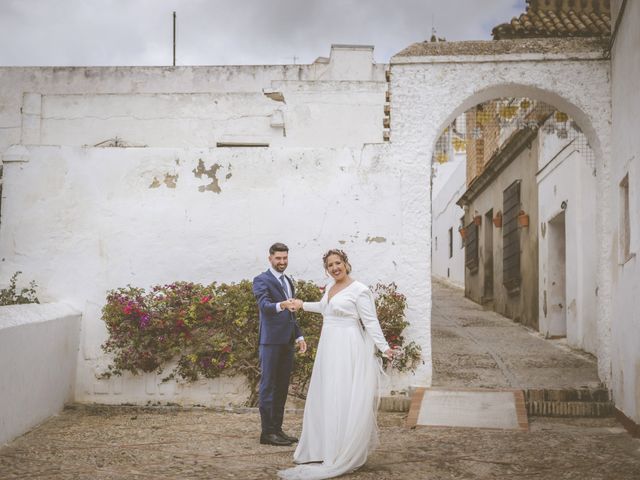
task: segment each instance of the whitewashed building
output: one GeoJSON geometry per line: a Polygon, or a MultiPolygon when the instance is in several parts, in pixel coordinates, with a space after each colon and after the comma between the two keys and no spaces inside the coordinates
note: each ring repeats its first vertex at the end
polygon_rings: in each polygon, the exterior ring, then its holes
{"type": "Polygon", "coordinates": [[[437,139],[449,123],[474,105],[504,96],[532,98],[549,104],[573,117],[593,149],[595,170],[596,234],[596,349],[600,378],[612,388],[616,405],[630,422],[640,423],[639,325],[634,298],[639,298],[640,273],[637,268],[638,181],[637,94],[633,86],[639,67],[637,2],[622,2],[627,11],[616,29],[610,57],[602,39],[540,39],[414,44],[391,59],[389,65],[373,64],[371,47],[334,46],[330,57],[308,65],[228,67],[0,68],[0,148],[3,164],[2,216],[0,226],[0,277],[6,279],[18,269],[41,286],[41,301],[64,303],[64,307],[13,310],[0,322],[0,336],[23,348],[0,349],[0,363],[15,366],[12,395],[2,397],[2,421],[13,434],[44,414],[27,403],[32,387],[15,379],[31,375],[31,334],[63,319],[65,332],[51,363],[76,355],[75,372],[65,368],[53,372],[62,388],[49,411],[65,400],[108,403],[172,402],[217,405],[242,402],[247,396],[243,381],[213,381],[189,386],[161,381],[154,375],[98,380],[108,361],[99,348],[107,333],[99,314],[108,289],[130,284],[143,287],[178,280],[231,282],[249,278],[266,267],[266,249],[275,240],[290,245],[290,271],[295,277],[323,281],[321,253],[336,244],[349,252],[356,277],[366,283],[395,281],[408,300],[408,337],[421,345],[425,362],[414,375],[393,377],[388,389],[431,384],[431,160],[437,139]]]}
{"type": "Polygon", "coordinates": [[[594,192],[596,188],[595,167],[592,153],[582,133],[576,131],[570,126],[559,136],[553,129],[554,119],[550,118],[542,127],[538,137],[538,160],[536,178],[538,189],[538,212],[537,237],[539,249],[538,289],[539,309],[539,331],[548,337],[566,337],[568,344],[596,354],[597,339],[596,322],[596,302],[597,290],[595,257],[597,248],[595,212],[597,207],[594,192]]]}
{"type": "Polygon", "coordinates": [[[460,116],[449,126],[436,142],[432,162],[432,238],[432,266],[431,275],[441,281],[460,288],[464,288],[464,243],[459,231],[464,212],[456,203],[464,191],[466,182],[466,156],[465,147],[466,125],[464,116],[460,116]]]}
{"type": "MultiPolygon", "coordinates": [[[[621,418],[628,428],[640,436],[640,337],[640,260],[638,256],[640,252],[640,142],[638,113],[640,109],[640,97],[636,79],[640,77],[640,2],[624,0],[611,0],[613,30],[610,45],[611,63],[612,119],[612,167],[609,179],[611,202],[606,205],[597,204],[612,221],[611,247],[607,252],[607,262],[612,271],[611,289],[603,292],[600,283],[597,296],[611,295],[612,312],[611,335],[611,385],[615,402],[621,418]]],[[[603,313],[599,307],[598,318],[603,313]]]]}
{"type": "Polygon", "coordinates": [[[454,153],[448,162],[434,166],[433,194],[432,199],[432,275],[440,280],[464,289],[464,259],[463,240],[458,232],[464,212],[456,203],[464,191],[466,175],[466,157],[464,152],[454,153]]]}
{"type": "MultiPolygon", "coordinates": [[[[244,402],[247,392],[242,380],[224,379],[192,385],[161,381],[163,375],[126,376],[99,380],[109,361],[100,348],[107,335],[101,316],[107,290],[130,284],[143,287],[181,280],[200,282],[232,282],[251,278],[267,267],[268,246],[279,240],[291,246],[291,273],[297,278],[326,282],[320,256],[329,248],[339,246],[348,251],[358,278],[367,283],[398,281],[401,291],[409,292],[400,252],[409,239],[402,236],[401,217],[402,166],[392,163],[385,140],[384,121],[388,86],[384,65],[373,64],[373,47],[334,45],[330,57],[307,66],[132,68],[0,68],[0,100],[2,104],[3,194],[0,249],[3,253],[2,275],[5,279],[18,270],[39,284],[41,301],[63,301],[83,315],[74,400],[108,403],[153,401],[221,405],[244,402]]],[[[419,378],[427,378],[431,364],[425,363],[419,378]]]]}

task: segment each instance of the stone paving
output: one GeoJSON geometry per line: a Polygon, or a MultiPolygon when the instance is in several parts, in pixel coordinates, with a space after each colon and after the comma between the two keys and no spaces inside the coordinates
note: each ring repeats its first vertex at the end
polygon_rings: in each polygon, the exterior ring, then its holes
{"type": "MultiPolygon", "coordinates": [[[[227,479],[275,479],[277,470],[291,465],[292,448],[258,445],[259,417],[256,411],[237,413],[195,409],[96,407],[74,406],[0,450],[0,479],[227,479]]],[[[361,470],[341,478],[358,479],[498,479],[502,478],[603,480],[638,479],[640,472],[640,440],[631,438],[613,419],[532,419],[530,432],[451,428],[404,428],[404,414],[381,413],[379,421],[381,444],[361,470]]],[[[287,431],[299,432],[301,413],[295,412],[287,415],[287,431]]]]}
{"type": "MultiPolygon", "coordinates": [[[[290,466],[293,448],[259,445],[259,415],[254,408],[227,412],[203,409],[86,406],[73,405],[57,416],[0,449],[0,479],[226,479],[275,479],[277,470],[290,466]]],[[[381,413],[379,419],[381,444],[362,469],[340,478],[359,479],[540,479],[613,480],[640,479],[640,439],[634,439],[612,418],[583,419],[531,418],[529,431],[419,427],[411,429],[404,426],[406,413],[381,413]]],[[[594,359],[559,342],[549,342],[516,324],[461,298],[461,291],[435,283],[433,309],[434,385],[497,388],[531,385],[545,387],[579,386],[598,384],[594,359]]],[[[293,434],[301,431],[301,410],[291,410],[286,417],[286,430],[293,434]]]]}
{"type": "Polygon", "coordinates": [[[565,340],[545,340],[542,335],[518,324],[465,298],[463,291],[434,280],[432,314],[433,386],[485,388],[561,388],[598,387],[601,383],[597,374],[597,361],[591,354],[568,347],[565,340]]]}

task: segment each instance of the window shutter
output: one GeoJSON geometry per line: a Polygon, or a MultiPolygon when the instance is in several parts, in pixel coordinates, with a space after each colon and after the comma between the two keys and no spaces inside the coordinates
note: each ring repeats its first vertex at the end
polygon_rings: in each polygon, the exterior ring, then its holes
{"type": "Polygon", "coordinates": [[[503,238],[503,284],[510,292],[518,289],[521,283],[520,262],[520,242],[518,226],[518,216],[520,209],[520,180],[517,180],[503,191],[503,226],[502,230],[503,238]]]}
{"type": "Polygon", "coordinates": [[[478,258],[478,227],[473,221],[465,227],[465,266],[473,273],[477,271],[479,263],[478,258]]]}

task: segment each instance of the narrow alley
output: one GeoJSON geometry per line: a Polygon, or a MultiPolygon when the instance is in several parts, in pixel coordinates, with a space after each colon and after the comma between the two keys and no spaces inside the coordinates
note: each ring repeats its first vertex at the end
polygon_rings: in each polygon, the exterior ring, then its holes
{"type": "Polygon", "coordinates": [[[539,334],[516,323],[465,298],[463,291],[434,280],[433,285],[432,328],[432,340],[434,371],[433,385],[446,387],[559,389],[564,388],[599,388],[596,359],[591,355],[566,346],[565,340],[546,340],[539,334]]]}

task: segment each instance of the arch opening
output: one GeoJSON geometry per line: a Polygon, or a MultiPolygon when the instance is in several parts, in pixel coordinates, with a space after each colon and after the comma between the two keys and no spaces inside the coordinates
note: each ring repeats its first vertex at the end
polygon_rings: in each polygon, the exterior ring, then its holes
{"type": "MultiPolygon", "coordinates": [[[[593,293],[596,288],[597,269],[596,172],[602,161],[602,150],[591,121],[579,108],[551,92],[514,85],[489,87],[467,99],[450,113],[442,124],[432,150],[432,277],[436,282],[453,284],[464,289],[463,295],[485,309],[491,310],[539,332],[547,339],[562,338],[572,346],[597,355],[597,310],[593,293]]],[[[438,319],[433,317],[432,336],[434,359],[434,384],[441,385],[438,369],[438,319]]],[[[481,386],[468,378],[454,386],[481,386]]],[[[434,288],[434,305],[438,304],[438,288],[434,288]]],[[[587,383],[598,379],[595,370],[592,378],[582,379],[587,383]]]]}

